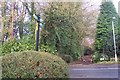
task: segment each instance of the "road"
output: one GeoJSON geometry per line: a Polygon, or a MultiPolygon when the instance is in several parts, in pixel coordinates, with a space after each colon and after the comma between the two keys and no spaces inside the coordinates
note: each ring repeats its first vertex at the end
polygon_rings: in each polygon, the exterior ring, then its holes
{"type": "Polygon", "coordinates": [[[118,64],[104,65],[93,64],[89,65],[83,65],[78,64],[74,65],[70,65],[69,70],[71,80],[74,79],[72,80],[77,80],[75,79],[80,80],[120,80],[119,77],[120,79],[120,68],[118,64]]]}

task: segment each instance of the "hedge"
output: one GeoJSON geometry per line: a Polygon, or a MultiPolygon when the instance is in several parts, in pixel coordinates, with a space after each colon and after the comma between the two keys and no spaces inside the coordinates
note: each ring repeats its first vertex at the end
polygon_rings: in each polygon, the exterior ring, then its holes
{"type": "Polygon", "coordinates": [[[28,78],[32,79],[41,78],[68,78],[69,74],[68,76],[68,66],[64,60],[63,60],[59,57],[52,54],[51,54],[44,52],[27,51],[23,51],[25,52],[20,52],[8,54],[4,56],[3,55],[2,62],[2,78],[18,78],[16,79],[21,78],[19,79],[24,78],[28,78]]]}

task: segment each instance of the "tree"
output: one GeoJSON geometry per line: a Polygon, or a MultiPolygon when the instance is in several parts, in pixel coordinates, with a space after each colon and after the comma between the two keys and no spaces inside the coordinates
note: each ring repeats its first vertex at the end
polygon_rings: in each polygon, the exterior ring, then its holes
{"type": "Polygon", "coordinates": [[[118,30],[117,28],[118,32],[117,37],[116,43],[117,41],[117,52],[119,57],[120,55],[120,15],[118,18],[118,30]]]}
{"type": "Polygon", "coordinates": [[[105,1],[107,0],[103,1],[101,5],[100,6],[100,12],[97,22],[96,36],[95,41],[95,51],[99,52],[100,53],[107,54],[113,56],[114,51],[113,42],[112,26],[112,23],[113,17],[116,17],[116,20],[114,20],[115,28],[115,34],[117,34],[117,30],[116,30],[118,27],[118,14],[117,14],[114,6],[112,2],[113,1],[105,1]]]}
{"type": "Polygon", "coordinates": [[[4,34],[5,30],[4,32],[5,26],[5,18],[6,14],[5,7],[5,2],[3,2],[5,1],[1,2],[2,10],[2,17],[1,24],[2,30],[2,34],[1,37],[2,35],[1,41],[2,39],[2,45],[4,41],[4,34]]]}
{"type": "Polygon", "coordinates": [[[79,3],[66,3],[60,2],[62,3],[52,3],[48,4],[48,8],[47,6],[46,8],[43,14],[44,14],[44,24],[45,22],[43,29],[42,28],[41,40],[41,44],[47,45],[48,46],[53,48],[51,49],[58,50],[56,51],[60,54],[65,54],[70,55],[75,59],[77,59],[81,54],[80,48],[81,50],[80,42],[82,38],[82,34],[79,34],[83,32],[80,32],[82,25],[82,17],[81,4],[79,3]]]}

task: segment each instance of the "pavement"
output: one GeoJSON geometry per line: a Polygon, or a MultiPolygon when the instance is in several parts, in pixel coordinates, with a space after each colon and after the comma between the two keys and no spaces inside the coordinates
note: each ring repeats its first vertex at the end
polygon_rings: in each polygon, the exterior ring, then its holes
{"type": "Polygon", "coordinates": [[[71,65],[69,66],[70,80],[120,80],[120,65],[116,64],[93,64],[87,65],[77,64],[73,64],[75,65],[71,65]]]}

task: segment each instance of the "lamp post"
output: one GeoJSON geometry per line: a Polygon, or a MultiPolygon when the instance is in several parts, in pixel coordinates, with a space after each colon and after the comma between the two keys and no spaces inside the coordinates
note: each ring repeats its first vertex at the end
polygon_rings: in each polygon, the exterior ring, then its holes
{"type": "Polygon", "coordinates": [[[34,19],[37,21],[36,32],[36,46],[35,50],[38,51],[39,38],[39,34],[40,22],[40,15],[37,15],[33,14],[34,19]]]}
{"type": "Polygon", "coordinates": [[[112,27],[113,35],[114,45],[115,57],[115,62],[117,62],[117,58],[116,47],[115,34],[114,27],[114,23],[115,17],[113,17],[112,20],[112,27]]]}

